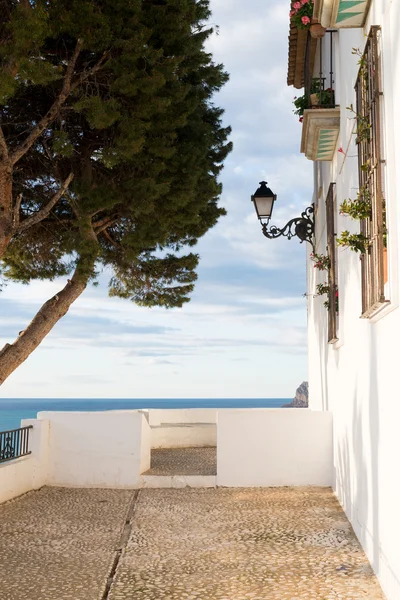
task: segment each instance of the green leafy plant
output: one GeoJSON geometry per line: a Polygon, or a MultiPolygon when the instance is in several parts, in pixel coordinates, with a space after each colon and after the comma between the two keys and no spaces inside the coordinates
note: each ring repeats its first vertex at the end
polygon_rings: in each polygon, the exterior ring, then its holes
{"type": "Polygon", "coordinates": [[[327,294],[327,298],[323,303],[324,306],[328,311],[330,307],[330,302],[329,297],[330,289],[329,285],[326,281],[325,283],[320,283],[316,285],[316,289],[317,291],[316,296],[321,296],[327,294]]]}
{"type": "Polygon", "coordinates": [[[320,295],[329,294],[330,288],[329,289],[329,285],[326,281],[325,283],[320,283],[316,285],[317,294],[315,295],[320,295]]]}
{"type": "Polygon", "coordinates": [[[363,233],[351,234],[348,230],[344,230],[341,234],[336,240],[338,246],[351,248],[350,249],[355,252],[366,253],[367,249],[370,244],[370,240],[363,233]]]}
{"type": "MultiPolygon", "coordinates": [[[[320,283],[316,285],[317,292],[314,296],[321,296],[327,294],[327,299],[323,303],[324,307],[328,310],[330,310],[330,287],[329,283],[325,282],[324,283],[320,283]]],[[[338,291],[335,284],[335,311],[339,313],[339,296],[338,291]]]]}
{"type": "Polygon", "coordinates": [[[355,111],[352,103],[346,109],[353,113],[356,116],[352,117],[356,120],[357,127],[356,128],[356,143],[358,144],[363,141],[369,141],[371,136],[371,124],[369,120],[368,116],[359,114],[356,110],[355,111]]]}
{"type": "MultiPolygon", "coordinates": [[[[334,91],[330,88],[325,89],[321,88],[321,80],[318,78],[313,78],[311,84],[310,88],[310,92],[298,97],[295,97],[293,103],[295,107],[294,114],[301,116],[305,113],[303,112],[310,107],[310,95],[317,94],[318,102],[317,106],[323,106],[329,105],[334,102],[334,91]]],[[[302,120],[300,117],[300,121],[302,120]]]]}
{"type": "Polygon", "coordinates": [[[347,215],[354,219],[366,219],[371,217],[372,206],[371,205],[371,195],[369,190],[365,185],[358,191],[356,200],[347,199],[343,200],[340,206],[340,214],[347,215]]]}

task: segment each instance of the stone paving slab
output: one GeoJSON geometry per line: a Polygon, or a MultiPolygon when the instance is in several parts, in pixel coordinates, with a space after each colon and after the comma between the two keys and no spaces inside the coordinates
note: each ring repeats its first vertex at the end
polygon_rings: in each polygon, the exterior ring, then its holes
{"type": "Polygon", "coordinates": [[[202,475],[207,476],[216,475],[217,464],[216,447],[194,447],[190,448],[151,449],[151,468],[142,475],[159,475],[163,476],[172,475],[202,475]]]}
{"type": "Polygon", "coordinates": [[[114,556],[114,551],[119,540],[132,494],[129,490],[43,488],[36,492],[31,492],[19,498],[0,505],[0,600],[97,600],[101,598],[114,556]]]}
{"type": "Polygon", "coordinates": [[[331,490],[326,488],[270,488],[233,489],[140,490],[131,535],[116,572],[108,600],[359,600],[385,600],[382,592],[363,552],[345,516],[331,490]]]}

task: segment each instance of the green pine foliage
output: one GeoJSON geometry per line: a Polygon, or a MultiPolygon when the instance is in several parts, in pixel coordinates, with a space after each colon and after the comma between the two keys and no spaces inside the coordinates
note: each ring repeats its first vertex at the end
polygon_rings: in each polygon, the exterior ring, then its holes
{"type": "Polygon", "coordinates": [[[223,111],[214,105],[212,97],[228,79],[222,65],[215,64],[203,46],[212,30],[205,25],[210,13],[208,0],[76,0],[32,1],[0,0],[7,16],[0,30],[0,61],[4,71],[0,79],[0,113],[7,146],[12,151],[50,108],[62,90],[69,62],[81,43],[71,82],[71,91],[40,137],[18,163],[14,171],[13,194],[21,198],[20,223],[36,214],[49,200],[71,172],[74,178],[68,190],[42,221],[14,236],[4,259],[3,272],[6,277],[27,283],[33,279],[52,279],[72,272],[78,260],[86,256],[93,280],[99,268],[107,267],[112,270],[110,293],[144,305],[180,306],[187,301],[196,277],[197,255],[181,253],[184,246],[193,246],[225,212],[218,204],[221,188],[218,177],[231,146],[227,140],[231,129],[222,124],[223,111]],[[96,235],[96,243],[87,239],[93,229],[96,235]],[[29,25],[31,36],[23,27],[29,25]]]}

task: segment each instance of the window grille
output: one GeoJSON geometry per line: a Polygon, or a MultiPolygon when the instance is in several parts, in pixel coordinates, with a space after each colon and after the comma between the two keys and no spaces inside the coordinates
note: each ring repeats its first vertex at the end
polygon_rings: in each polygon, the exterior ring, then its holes
{"type": "Polygon", "coordinates": [[[385,302],[384,289],[384,250],[386,234],[385,225],[385,206],[382,187],[382,167],[383,161],[381,155],[381,66],[379,46],[380,27],[374,25],[370,31],[363,55],[360,60],[360,67],[355,87],[357,100],[357,133],[359,185],[359,195],[371,205],[371,217],[361,220],[361,232],[366,238],[366,252],[361,254],[362,286],[362,317],[368,318],[379,307],[385,302]]]}
{"type": "Polygon", "coordinates": [[[326,198],[326,214],[327,236],[327,253],[329,260],[328,280],[329,290],[328,330],[328,343],[334,343],[338,341],[337,334],[337,311],[339,304],[337,281],[336,256],[335,207],[335,183],[331,183],[326,198]]]}

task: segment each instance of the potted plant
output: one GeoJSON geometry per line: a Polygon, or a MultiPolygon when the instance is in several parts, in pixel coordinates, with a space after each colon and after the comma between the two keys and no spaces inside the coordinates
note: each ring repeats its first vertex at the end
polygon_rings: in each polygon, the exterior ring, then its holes
{"type": "Polygon", "coordinates": [[[293,0],[289,16],[292,22],[300,29],[309,29],[312,37],[319,38],[325,36],[326,29],[315,19],[313,17],[314,0],[293,0]]]}
{"type": "Polygon", "coordinates": [[[302,122],[304,110],[310,108],[321,108],[325,106],[334,105],[334,92],[331,88],[321,89],[321,80],[318,78],[313,78],[311,83],[310,94],[305,93],[303,96],[295,97],[293,103],[295,107],[294,114],[299,115],[299,121],[302,122]]]}
{"type": "Polygon", "coordinates": [[[314,0],[299,0],[292,2],[291,11],[290,9],[289,15],[291,22],[296,25],[300,29],[308,29],[310,28],[313,11],[314,0]]]}

